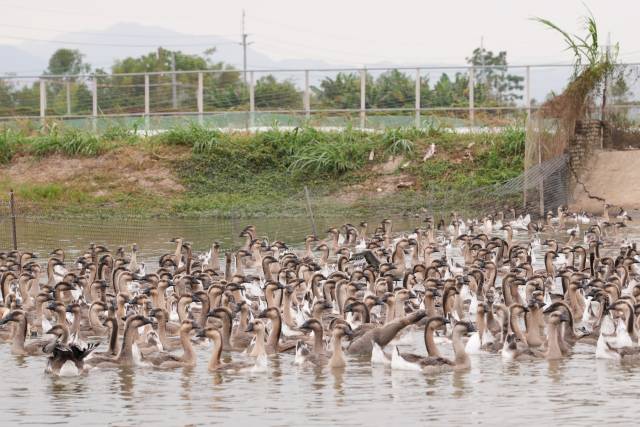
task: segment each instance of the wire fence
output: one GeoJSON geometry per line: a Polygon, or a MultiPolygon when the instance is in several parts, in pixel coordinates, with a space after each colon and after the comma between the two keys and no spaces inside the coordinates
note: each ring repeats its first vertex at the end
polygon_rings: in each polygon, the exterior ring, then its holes
{"type": "MultiPolygon", "coordinates": [[[[179,122],[196,121],[210,127],[238,129],[273,125],[292,126],[307,124],[314,126],[348,126],[374,128],[432,125],[434,121],[447,127],[500,126],[521,122],[548,97],[561,92],[571,78],[573,70],[570,66],[554,65],[521,66],[386,68],[318,70],[249,70],[246,84],[238,70],[215,70],[118,74],[10,76],[0,78],[0,121],[57,119],[74,126],[101,129],[117,124],[149,130],[166,129],[179,122]]],[[[620,120],[636,122],[640,111],[639,64],[620,64],[610,81],[609,108],[620,120]]]]}
{"type": "Polygon", "coordinates": [[[284,202],[288,217],[272,217],[267,211],[263,217],[246,218],[232,213],[223,218],[210,217],[205,214],[198,217],[181,217],[180,212],[161,218],[145,217],[138,212],[115,208],[108,212],[104,210],[75,214],[53,215],[45,208],[16,199],[12,207],[8,194],[0,198],[0,252],[14,248],[45,254],[56,248],[62,248],[73,256],[86,249],[91,242],[129,249],[132,244],[137,243],[145,259],[153,260],[172,249],[171,239],[181,237],[191,242],[195,251],[206,251],[214,241],[219,242],[223,250],[236,249],[245,241],[238,236],[243,227],[249,224],[255,225],[259,236],[271,241],[280,240],[299,246],[315,229],[320,237],[324,237],[326,229],[347,223],[358,224],[364,220],[373,227],[386,217],[392,219],[396,230],[411,232],[416,228],[424,226],[424,219],[430,216],[436,225],[442,219],[448,226],[453,210],[465,217],[480,220],[485,216],[502,212],[509,216],[512,208],[519,213],[530,212],[539,216],[569,202],[569,173],[567,156],[561,156],[532,167],[519,176],[502,183],[467,191],[452,188],[435,191],[399,191],[390,202],[389,196],[367,197],[346,205],[323,193],[312,190],[284,202]],[[12,241],[15,229],[16,242],[12,241]]]}

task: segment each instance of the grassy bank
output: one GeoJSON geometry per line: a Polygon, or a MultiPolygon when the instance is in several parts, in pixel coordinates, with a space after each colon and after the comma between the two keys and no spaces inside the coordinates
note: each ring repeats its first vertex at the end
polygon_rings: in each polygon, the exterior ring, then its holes
{"type": "Polygon", "coordinates": [[[37,131],[0,130],[0,192],[14,188],[19,201],[33,210],[54,210],[59,213],[78,212],[126,212],[149,215],[225,216],[296,215],[305,213],[303,186],[310,187],[314,209],[329,212],[339,209],[368,209],[406,203],[421,204],[414,195],[427,193],[462,192],[504,181],[523,172],[524,130],[509,127],[499,132],[460,134],[445,129],[394,129],[373,133],[350,129],[337,132],[325,132],[306,127],[289,130],[274,129],[254,134],[241,132],[227,133],[192,125],[176,127],[158,135],[144,136],[124,128],[111,128],[100,134],[53,125],[37,131]],[[434,143],[436,154],[424,161],[424,156],[434,143]]]}

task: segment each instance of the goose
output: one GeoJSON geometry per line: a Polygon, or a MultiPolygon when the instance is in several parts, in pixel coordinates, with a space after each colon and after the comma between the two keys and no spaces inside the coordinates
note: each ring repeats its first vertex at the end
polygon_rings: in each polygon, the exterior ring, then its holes
{"type": "Polygon", "coordinates": [[[191,367],[196,365],[196,357],[190,337],[190,333],[195,329],[194,325],[194,321],[186,319],[182,321],[180,329],[180,339],[184,353],[180,356],[165,352],[157,353],[145,356],[145,360],[149,361],[156,367],[163,369],[173,369],[183,367],[191,367]]]}
{"type": "Polygon", "coordinates": [[[313,333],[313,345],[310,350],[308,346],[303,340],[296,343],[296,363],[298,364],[311,363],[315,365],[325,365],[328,363],[330,354],[324,347],[323,332],[323,326],[317,319],[310,319],[300,326],[300,330],[311,332],[313,333]]]}
{"type": "Polygon", "coordinates": [[[261,319],[269,319],[271,322],[272,329],[265,347],[268,354],[287,352],[294,350],[296,346],[296,341],[286,340],[281,341],[282,331],[282,321],[279,309],[274,307],[271,307],[261,312],[258,317],[261,319]]]}
{"type": "Polygon", "coordinates": [[[252,364],[239,362],[229,362],[225,363],[221,361],[222,347],[222,334],[215,326],[209,326],[197,332],[197,337],[207,338],[212,341],[212,355],[208,363],[208,369],[210,372],[225,371],[231,370],[236,371],[244,370],[253,366],[252,364]]]}
{"type": "Polygon", "coordinates": [[[343,337],[349,337],[352,333],[350,326],[347,324],[336,324],[332,331],[332,340],[331,342],[333,350],[332,354],[328,361],[328,366],[333,369],[343,369],[346,365],[346,359],[342,347],[342,343],[341,341],[343,337]]]}
{"type": "MultiPolygon", "coordinates": [[[[429,373],[433,373],[451,370],[462,370],[470,368],[470,358],[466,352],[462,337],[470,333],[475,331],[475,327],[469,322],[457,322],[452,329],[452,343],[455,356],[453,360],[440,357],[422,357],[415,355],[401,353],[396,346],[392,353],[391,365],[392,369],[421,371],[429,373]]],[[[442,322],[439,319],[435,322],[442,322]]]]}
{"type": "Polygon", "coordinates": [[[26,339],[28,326],[26,312],[17,309],[12,311],[1,319],[0,320],[0,325],[11,323],[15,324],[13,332],[13,341],[11,349],[11,353],[17,355],[42,355],[44,352],[43,347],[51,342],[46,339],[35,339],[27,341],[26,339]]]}
{"type": "Polygon", "coordinates": [[[373,347],[373,342],[376,342],[382,348],[392,341],[400,331],[408,326],[416,323],[423,319],[426,315],[425,310],[418,310],[401,319],[395,320],[382,326],[367,331],[359,337],[353,339],[347,346],[347,353],[352,354],[365,354],[370,355],[373,347]]]}
{"type": "Polygon", "coordinates": [[[117,356],[111,356],[107,355],[99,357],[95,355],[85,360],[85,363],[94,368],[109,368],[123,366],[133,366],[137,363],[134,357],[134,352],[133,347],[138,334],[138,328],[154,323],[151,319],[142,315],[132,315],[126,319],[124,331],[121,346],[117,356]]]}
{"type": "Polygon", "coordinates": [[[44,345],[42,350],[46,354],[51,354],[48,358],[45,373],[57,376],[78,375],[85,374],[88,370],[84,362],[101,343],[91,343],[82,346],[72,342],[68,343],[69,335],[69,331],[66,326],[56,325],[51,330],[47,331],[47,335],[55,335],[57,338],[44,345]]]}

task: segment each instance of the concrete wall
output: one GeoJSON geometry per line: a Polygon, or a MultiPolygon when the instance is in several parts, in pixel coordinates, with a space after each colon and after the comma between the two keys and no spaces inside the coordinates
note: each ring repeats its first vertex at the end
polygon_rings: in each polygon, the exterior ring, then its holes
{"type": "Polygon", "coordinates": [[[570,184],[571,200],[570,207],[574,210],[582,210],[601,213],[603,206],[602,198],[608,203],[617,207],[621,206],[627,209],[640,209],[640,177],[640,150],[605,150],[601,148],[604,141],[604,146],[610,146],[608,139],[611,134],[600,121],[579,122],[576,127],[576,136],[570,143],[568,149],[572,171],[570,184]]]}

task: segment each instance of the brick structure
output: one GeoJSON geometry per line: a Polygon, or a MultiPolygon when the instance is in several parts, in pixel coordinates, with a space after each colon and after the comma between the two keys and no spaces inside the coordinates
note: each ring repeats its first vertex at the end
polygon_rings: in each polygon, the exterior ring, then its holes
{"type": "Polygon", "coordinates": [[[607,130],[603,122],[599,120],[584,120],[576,122],[574,137],[570,140],[567,148],[571,165],[574,172],[580,176],[587,166],[589,159],[595,150],[603,149],[603,140],[610,134],[607,130]]]}

